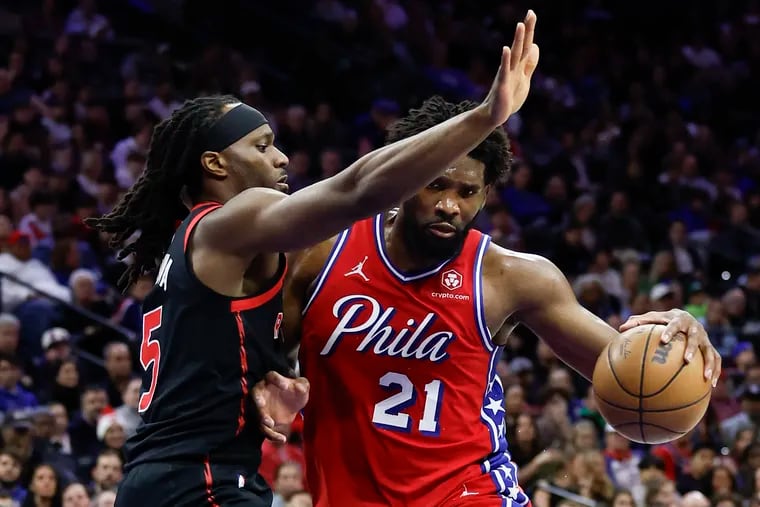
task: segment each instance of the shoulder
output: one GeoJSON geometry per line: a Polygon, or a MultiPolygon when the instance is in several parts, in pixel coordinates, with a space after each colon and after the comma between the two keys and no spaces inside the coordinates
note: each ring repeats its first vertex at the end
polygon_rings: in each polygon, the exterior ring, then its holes
{"type": "Polygon", "coordinates": [[[544,301],[548,298],[566,293],[569,288],[568,281],[560,269],[551,261],[543,256],[513,251],[491,243],[484,256],[483,265],[483,279],[485,284],[506,289],[517,296],[522,302],[527,303],[532,300],[539,301],[544,301]]]}

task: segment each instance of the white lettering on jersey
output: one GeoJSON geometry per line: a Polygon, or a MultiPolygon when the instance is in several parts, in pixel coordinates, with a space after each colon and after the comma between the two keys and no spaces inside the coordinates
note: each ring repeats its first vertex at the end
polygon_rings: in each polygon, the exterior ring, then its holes
{"type": "Polygon", "coordinates": [[[173,262],[173,261],[168,253],[164,257],[160,266],[156,281],[156,285],[160,286],[165,292],[167,289],[167,285],[169,272],[173,262]]]}
{"type": "Polygon", "coordinates": [[[330,355],[344,337],[355,334],[366,333],[355,350],[363,353],[372,350],[375,354],[383,356],[423,359],[427,359],[435,363],[443,361],[449,357],[446,351],[449,344],[456,338],[452,331],[440,331],[426,334],[437,318],[436,314],[428,313],[417,326],[414,319],[408,319],[405,327],[398,332],[389,324],[397,310],[392,306],[384,310],[376,299],[365,295],[349,295],[337,300],[333,307],[333,315],[340,320],[322,350],[320,355],[330,355]]]}

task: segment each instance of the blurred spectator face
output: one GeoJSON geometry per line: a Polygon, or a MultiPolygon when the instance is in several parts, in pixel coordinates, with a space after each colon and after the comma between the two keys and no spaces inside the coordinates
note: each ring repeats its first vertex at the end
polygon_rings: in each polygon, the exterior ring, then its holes
{"type": "Polygon", "coordinates": [[[18,324],[11,322],[2,322],[0,325],[0,353],[15,354],[18,346],[19,338],[19,332],[20,330],[18,324]]]}
{"type": "MultiPolygon", "coordinates": [[[[37,190],[43,189],[46,183],[46,179],[41,169],[37,167],[32,167],[26,170],[23,177],[24,184],[32,191],[37,190]]],[[[52,212],[48,215],[48,216],[52,215],[52,212]]],[[[52,206],[50,205],[43,205],[46,206],[52,206]]],[[[44,206],[38,206],[39,208],[44,206]]]]}
{"type": "Polygon", "coordinates": [[[568,228],[564,231],[564,235],[565,241],[568,245],[577,246],[581,245],[582,239],[582,232],[580,228],[572,226],[568,228]]]}
{"type": "Polygon", "coordinates": [[[662,485],[657,492],[653,499],[655,504],[661,507],[675,507],[678,503],[678,498],[675,486],[672,481],[667,480],[662,485]]]}
{"type": "Polygon", "coordinates": [[[329,122],[332,118],[332,106],[328,103],[322,102],[317,105],[314,115],[315,120],[320,123],[325,123],[329,122]]]}
{"type": "Polygon", "coordinates": [[[100,153],[96,150],[89,150],[82,155],[81,173],[88,178],[92,180],[98,180],[102,174],[103,166],[103,162],[100,153]]]}
{"type": "Polygon", "coordinates": [[[628,203],[627,196],[622,192],[614,192],[611,197],[610,204],[610,212],[613,214],[623,214],[627,212],[628,208],[628,203]]]}
{"type": "Polygon", "coordinates": [[[714,468],[711,482],[714,494],[728,494],[733,493],[733,479],[731,471],[722,466],[714,468]]]}
{"type": "Polygon", "coordinates": [[[756,356],[753,347],[748,347],[741,351],[734,357],[734,361],[737,369],[741,372],[746,375],[750,367],[757,364],[756,356]]]}
{"type": "Polygon", "coordinates": [[[298,464],[292,463],[280,465],[274,485],[274,491],[284,497],[286,497],[295,492],[303,489],[303,480],[301,468],[298,464]]]}
{"type": "Polygon", "coordinates": [[[69,424],[68,414],[65,407],[59,403],[54,403],[49,406],[49,412],[53,415],[54,419],[54,426],[53,435],[60,435],[66,432],[69,424]]]}
{"type": "Polygon", "coordinates": [[[16,386],[21,376],[21,371],[17,366],[6,360],[0,360],[0,389],[11,390],[16,386]]]}
{"type": "Polygon", "coordinates": [[[547,182],[544,195],[545,195],[546,199],[552,202],[560,203],[565,201],[567,197],[567,189],[564,180],[559,176],[554,175],[547,182]]]}
{"type": "Polygon", "coordinates": [[[105,367],[110,378],[115,379],[122,379],[131,375],[132,367],[131,357],[128,346],[122,343],[114,343],[106,348],[105,367]]]}
{"type": "Polygon", "coordinates": [[[566,368],[559,367],[552,370],[549,375],[547,382],[549,388],[557,389],[562,391],[570,397],[574,394],[574,389],[571,376],[566,368]]]}
{"type": "Polygon", "coordinates": [[[149,147],[153,129],[152,125],[146,125],[138,131],[135,135],[135,142],[143,151],[147,151],[148,147],[149,147]]]}
{"type": "Polygon", "coordinates": [[[81,483],[73,483],[66,487],[62,496],[62,507],[90,507],[90,499],[86,489],[81,483]]]}
{"type": "Polygon", "coordinates": [[[690,461],[690,473],[696,478],[700,478],[706,475],[712,466],[715,457],[715,453],[713,450],[706,448],[701,448],[694,453],[690,461]]]}
{"type": "Polygon", "coordinates": [[[122,394],[122,398],[125,405],[135,409],[137,408],[138,404],[141,387],[141,378],[133,378],[127,385],[122,394]]]}
{"type": "Polygon", "coordinates": [[[512,385],[507,388],[505,395],[505,408],[506,414],[515,416],[521,413],[525,408],[525,400],[523,388],[519,385],[512,385]]]}
{"type": "Polygon", "coordinates": [[[517,441],[522,443],[529,444],[536,438],[536,430],[534,422],[530,415],[523,413],[517,417],[516,434],[517,441]]]}
{"type": "Polygon", "coordinates": [[[122,448],[126,441],[126,435],[123,427],[118,422],[114,422],[109,428],[106,432],[103,441],[107,447],[118,450],[122,448]]]}
{"type": "Polygon", "coordinates": [[[53,436],[53,432],[55,427],[55,419],[51,413],[47,412],[41,412],[34,415],[33,428],[34,436],[37,438],[46,440],[53,436]]]}
{"type": "Polygon", "coordinates": [[[624,492],[626,493],[620,493],[615,496],[611,507],[636,507],[635,501],[630,493],[624,492]]]}
{"type": "Polygon", "coordinates": [[[596,430],[593,423],[587,420],[581,420],[575,424],[573,432],[573,445],[577,451],[598,449],[598,438],[596,430]]]}
{"type": "Polygon", "coordinates": [[[56,382],[61,386],[72,389],[77,387],[79,383],[79,372],[76,363],[72,361],[63,361],[60,366],[56,378],[56,382]]]}
{"type": "Polygon", "coordinates": [[[289,501],[286,507],[313,507],[313,503],[312,498],[310,494],[306,492],[300,492],[293,495],[289,501]]]}
{"type": "Polygon", "coordinates": [[[46,499],[51,499],[55,493],[57,485],[57,480],[54,471],[48,465],[42,465],[37,467],[33,475],[29,490],[32,493],[46,499]]]}
{"type": "Polygon", "coordinates": [[[96,421],[99,414],[107,406],[107,395],[104,389],[92,389],[87,391],[83,394],[82,399],[81,408],[83,417],[88,421],[96,421]]]}
{"type": "Polygon", "coordinates": [[[432,260],[437,260],[450,257],[459,250],[477,214],[484,204],[486,192],[484,177],[485,164],[470,157],[466,156],[457,160],[449,169],[410,199],[402,203],[400,217],[402,230],[406,244],[420,256],[432,260]]]}
{"type": "Polygon", "coordinates": [[[514,170],[510,179],[513,186],[518,189],[522,190],[526,190],[530,182],[531,176],[531,171],[529,167],[524,164],[519,164],[514,170]]]}
{"type": "Polygon", "coordinates": [[[309,154],[305,151],[297,151],[292,153],[290,159],[290,163],[288,166],[288,172],[290,176],[302,178],[308,176],[308,174],[310,163],[310,159],[309,154]]]}
{"type": "Polygon", "coordinates": [[[578,298],[581,303],[588,308],[592,308],[598,305],[604,297],[605,293],[601,285],[596,280],[583,285],[579,294],[578,298]]]}
{"type": "Polygon", "coordinates": [[[741,289],[731,289],[722,296],[721,301],[724,309],[727,315],[732,318],[739,318],[743,317],[746,311],[746,297],[744,293],[741,289]]]}
{"type": "Polygon", "coordinates": [[[320,160],[321,170],[323,178],[327,178],[335,175],[342,170],[342,162],[340,154],[336,150],[329,149],[321,151],[320,160]]]}
{"type": "Polygon", "coordinates": [[[96,299],[96,287],[95,282],[91,277],[83,276],[75,277],[77,278],[72,277],[71,286],[73,299],[80,304],[85,303],[90,303],[96,299]]]}
{"type": "Polygon", "coordinates": [[[6,453],[0,453],[0,482],[9,484],[14,483],[19,479],[21,472],[21,464],[14,455],[6,453]]]}
{"type": "Polygon", "coordinates": [[[286,126],[293,132],[300,132],[304,130],[307,116],[306,110],[303,106],[295,105],[288,108],[286,114],[286,126]]]}
{"type": "Polygon", "coordinates": [[[117,456],[109,455],[101,455],[98,458],[92,473],[94,482],[103,489],[111,489],[117,486],[123,477],[122,464],[121,460],[117,456]]]}

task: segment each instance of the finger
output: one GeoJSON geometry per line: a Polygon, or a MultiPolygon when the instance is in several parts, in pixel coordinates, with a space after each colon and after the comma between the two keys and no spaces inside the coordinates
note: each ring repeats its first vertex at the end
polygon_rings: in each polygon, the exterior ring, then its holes
{"type": "Polygon", "coordinates": [[[716,364],[716,360],[715,355],[711,346],[706,346],[704,345],[700,347],[702,352],[704,361],[704,375],[705,379],[711,382],[713,381],[713,375],[715,371],[716,364]]]}
{"type": "Polygon", "coordinates": [[[531,9],[527,12],[524,24],[525,22],[525,36],[523,46],[523,56],[532,49],[533,45],[537,17],[534,11],[531,9]]]}
{"type": "Polygon", "coordinates": [[[722,358],[718,351],[712,346],[710,348],[715,358],[712,382],[712,386],[716,387],[722,373],[722,358]]]}
{"type": "Polygon", "coordinates": [[[699,327],[695,326],[691,326],[686,334],[687,345],[684,354],[684,358],[686,362],[690,362],[692,360],[700,345],[703,341],[699,337],[699,327]]]}
{"type": "Polygon", "coordinates": [[[530,78],[536,69],[538,65],[540,53],[538,45],[532,44],[528,51],[528,56],[523,59],[525,59],[524,70],[524,75],[529,78],[530,78]]]}
{"type": "Polygon", "coordinates": [[[302,394],[304,394],[308,393],[310,389],[310,384],[309,382],[306,378],[300,377],[296,379],[295,378],[295,382],[296,386],[295,385],[296,390],[302,394]]]}
{"type": "Polygon", "coordinates": [[[285,390],[288,389],[292,381],[292,380],[274,371],[271,371],[266,374],[266,378],[267,382],[277,387],[277,388],[285,390]]]}
{"type": "MultiPolygon", "coordinates": [[[[688,341],[691,338],[688,332],[688,324],[682,319],[674,319],[667,323],[665,329],[662,333],[660,339],[661,343],[667,343],[671,341],[675,335],[682,332],[688,341]]],[[[699,342],[695,340],[695,348],[699,342]]]]}
{"type": "Polygon", "coordinates": [[[511,56],[510,69],[515,70],[519,63],[522,56],[524,40],[525,36],[525,24],[521,22],[517,24],[512,45],[511,46],[511,56]]]}
{"type": "Polygon", "coordinates": [[[502,56],[501,63],[497,72],[496,82],[494,84],[494,88],[492,88],[492,94],[496,87],[505,82],[509,74],[510,67],[511,63],[511,49],[505,45],[502,49],[502,56]]]}
{"type": "Polygon", "coordinates": [[[286,436],[268,427],[262,426],[261,429],[265,436],[267,438],[275,442],[282,443],[286,443],[287,439],[286,436]]]}

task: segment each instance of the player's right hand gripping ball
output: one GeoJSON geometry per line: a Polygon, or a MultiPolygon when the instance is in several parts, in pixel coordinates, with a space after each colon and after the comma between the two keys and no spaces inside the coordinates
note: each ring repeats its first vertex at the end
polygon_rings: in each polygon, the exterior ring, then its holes
{"type": "Polygon", "coordinates": [[[631,329],[621,334],[620,339],[610,342],[598,358],[593,375],[594,394],[600,413],[616,431],[632,441],[651,444],[658,444],[674,440],[689,432],[700,422],[709,405],[712,389],[709,381],[704,378],[704,365],[702,355],[698,352],[690,363],[684,362],[685,336],[678,334],[668,343],[661,343],[660,338],[665,325],[643,325],[631,329]]]}

